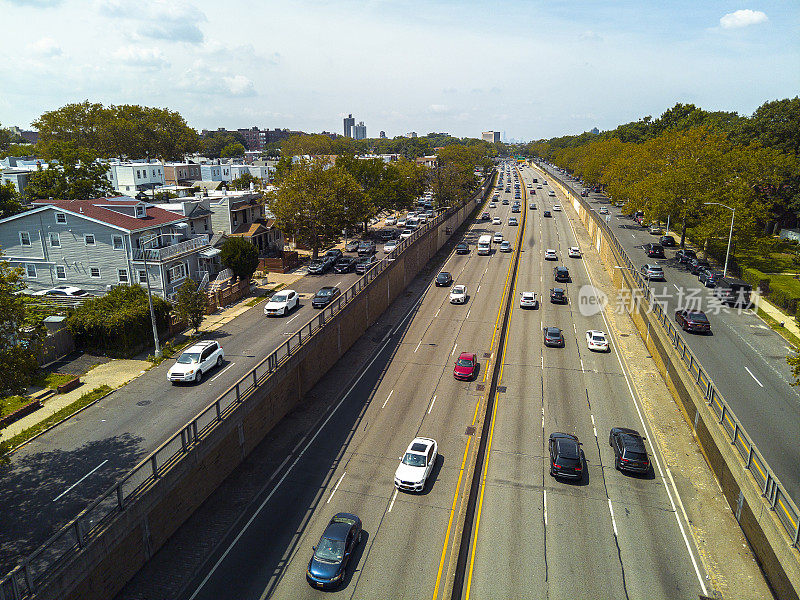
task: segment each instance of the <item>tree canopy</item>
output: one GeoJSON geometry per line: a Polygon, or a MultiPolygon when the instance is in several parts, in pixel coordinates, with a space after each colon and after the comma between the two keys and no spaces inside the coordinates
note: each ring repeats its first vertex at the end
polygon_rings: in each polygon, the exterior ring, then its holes
{"type": "Polygon", "coordinates": [[[19,195],[16,190],[15,186],[10,181],[0,185],[0,219],[8,217],[23,211],[24,209],[19,195]]]}
{"type": "Polygon", "coordinates": [[[253,244],[242,237],[238,236],[231,236],[226,239],[221,248],[220,259],[223,265],[231,269],[237,279],[249,281],[252,276],[255,272],[259,263],[259,255],[258,250],[253,244]]]}
{"type": "Polygon", "coordinates": [[[107,165],[96,161],[88,151],[82,150],[71,150],[62,152],[62,162],[51,161],[46,169],[40,166],[38,170],[32,173],[24,192],[26,197],[32,199],[45,199],[51,197],[55,199],[81,199],[96,198],[113,194],[113,189],[107,175],[108,169],[107,165]]]}

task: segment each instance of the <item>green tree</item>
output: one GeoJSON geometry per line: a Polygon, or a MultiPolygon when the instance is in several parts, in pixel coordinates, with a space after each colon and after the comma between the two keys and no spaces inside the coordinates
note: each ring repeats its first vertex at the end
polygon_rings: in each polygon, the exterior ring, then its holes
{"type": "Polygon", "coordinates": [[[221,151],[219,156],[223,158],[240,157],[244,156],[246,151],[245,146],[237,142],[226,145],[221,151]]]}
{"type": "Polygon", "coordinates": [[[30,383],[38,369],[37,356],[43,337],[42,325],[27,308],[25,296],[17,293],[25,287],[21,269],[11,267],[8,262],[0,260],[0,395],[4,396],[23,392],[30,383]]]}
{"type": "Polygon", "coordinates": [[[221,252],[220,257],[222,264],[231,269],[237,279],[244,280],[249,280],[258,267],[259,261],[259,256],[258,249],[250,242],[239,236],[233,236],[226,239],[221,248],[221,252]]]}
{"type": "Polygon", "coordinates": [[[232,189],[239,190],[246,190],[250,188],[250,184],[252,183],[255,189],[260,189],[263,185],[263,181],[259,178],[255,177],[248,172],[244,172],[237,178],[231,181],[230,186],[232,189]]]}
{"type": "Polygon", "coordinates": [[[88,151],[73,149],[69,152],[63,152],[63,162],[50,162],[47,169],[40,167],[36,172],[32,173],[25,189],[25,196],[31,199],[43,199],[51,197],[55,199],[86,199],[107,196],[113,194],[113,189],[107,175],[108,170],[107,165],[96,161],[88,151]]]}
{"type": "Polygon", "coordinates": [[[330,167],[326,160],[302,160],[294,165],[290,172],[281,182],[277,190],[268,196],[268,207],[276,217],[277,225],[281,230],[302,242],[312,249],[313,257],[317,257],[319,250],[338,238],[342,231],[363,222],[370,213],[369,201],[362,188],[353,176],[341,167],[330,167]]]}
{"type": "Polygon", "coordinates": [[[329,136],[320,134],[304,134],[292,136],[284,140],[281,145],[281,155],[287,157],[308,155],[312,156],[331,155],[335,153],[333,140],[329,136]]]}
{"type": "Polygon", "coordinates": [[[19,196],[14,185],[10,181],[0,185],[0,219],[8,217],[23,211],[24,209],[19,196]]]}
{"type": "Polygon", "coordinates": [[[243,135],[237,131],[236,132],[226,131],[213,131],[205,134],[199,141],[199,151],[203,156],[214,159],[221,157],[222,150],[226,147],[230,145],[240,144],[243,148],[246,148],[246,141],[243,135]]]}
{"type": "MultiPolygon", "coordinates": [[[[176,295],[176,299],[173,309],[178,318],[185,321],[197,332],[204,318],[208,300],[205,292],[199,289],[197,283],[189,278],[179,288],[176,295]]],[[[239,239],[237,238],[228,238],[231,239],[239,239]]]]}
{"type": "Polygon", "coordinates": [[[800,155],[800,97],[796,96],[794,98],[778,100],[765,103],[757,109],[749,120],[742,126],[742,134],[746,142],[751,140],[758,141],[762,146],[776,148],[782,152],[796,156],[800,155]]]}

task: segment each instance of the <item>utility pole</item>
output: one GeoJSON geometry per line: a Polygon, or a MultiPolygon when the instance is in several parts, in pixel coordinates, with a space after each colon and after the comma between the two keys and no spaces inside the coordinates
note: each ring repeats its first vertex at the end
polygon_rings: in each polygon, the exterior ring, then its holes
{"type": "Polygon", "coordinates": [[[157,323],[152,300],[152,296],[151,285],[149,280],[149,276],[147,260],[147,251],[146,244],[158,237],[154,236],[142,244],[143,245],[142,252],[145,269],[145,276],[147,288],[148,301],[155,346],[154,356],[158,358],[162,356],[157,328],[157,323]]]}

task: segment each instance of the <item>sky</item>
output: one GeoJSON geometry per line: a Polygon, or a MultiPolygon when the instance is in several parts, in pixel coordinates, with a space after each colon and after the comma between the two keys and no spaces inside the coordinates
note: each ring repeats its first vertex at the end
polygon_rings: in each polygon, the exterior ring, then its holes
{"type": "Polygon", "coordinates": [[[369,138],[384,130],[389,137],[410,133],[446,132],[461,137],[478,137],[485,130],[503,131],[506,139],[528,140],[580,133],[595,127],[603,130],[650,115],[656,117],[679,101],[704,108],[749,114],[766,101],[797,96],[800,92],[800,3],[796,0],[725,2],[712,0],[632,1],[580,0],[441,1],[345,0],[248,0],[0,0],[0,125],[27,128],[42,113],[76,101],[157,106],[180,112],[194,129],[257,127],[342,132],[342,119],[349,113],[366,124],[369,138]]]}

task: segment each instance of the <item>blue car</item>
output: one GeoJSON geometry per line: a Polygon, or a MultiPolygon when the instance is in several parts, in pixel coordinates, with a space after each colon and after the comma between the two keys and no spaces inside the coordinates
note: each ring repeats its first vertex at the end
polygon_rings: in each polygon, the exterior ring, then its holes
{"type": "Polygon", "coordinates": [[[362,525],[359,517],[349,513],[338,513],[331,520],[323,533],[319,542],[313,549],[313,553],[308,566],[306,577],[309,584],[318,589],[328,589],[336,587],[343,581],[348,563],[357,545],[362,539],[362,525]]]}

